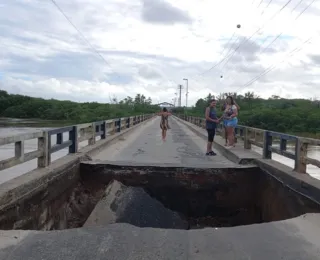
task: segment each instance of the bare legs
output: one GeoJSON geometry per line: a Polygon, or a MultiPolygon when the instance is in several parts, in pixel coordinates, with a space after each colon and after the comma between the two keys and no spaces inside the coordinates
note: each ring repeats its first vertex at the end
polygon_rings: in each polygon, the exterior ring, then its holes
{"type": "Polygon", "coordinates": [[[234,146],[234,127],[226,127],[226,129],[228,144],[230,146],[234,146]]]}
{"type": "Polygon", "coordinates": [[[229,145],[228,144],[228,135],[226,126],[224,126],[225,138],[225,146],[229,145]]]}
{"type": "Polygon", "coordinates": [[[164,142],[166,139],[166,134],[167,130],[163,129],[162,130],[162,138],[164,142]]]}
{"type": "Polygon", "coordinates": [[[211,152],[212,150],[212,142],[209,142],[208,140],[207,145],[207,153],[211,152]]]}

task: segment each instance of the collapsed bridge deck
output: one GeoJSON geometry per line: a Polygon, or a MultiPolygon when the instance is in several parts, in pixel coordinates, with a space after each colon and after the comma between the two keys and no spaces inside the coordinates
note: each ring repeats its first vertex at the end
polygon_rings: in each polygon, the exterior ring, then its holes
{"type": "MultiPolygon", "coordinates": [[[[240,165],[234,156],[226,157],[223,150],[217,150],[218,156],[208,157],[204,155],[206,143],[205,139],[173,117],[170,122],[172,128],[168,133],[167,141],[162,143],[158,118],[148,121],[92,157],[92,161],[82,161],[80,167],[73,165],[74,186],[65,188],[64,200],[51,198],[54,208],[59,210],[59,216],[51,216],[49,223],[34,223],[28,228],[24,228],[21,219],[17,221],[22,229],[38,229],[39,230],[9,230],[0,232],[0,259],[12,260],[73,259],[195,259],[320,259],[319,251],[320,247],[318,236],[320,229],[320,217],[319,213],[320,190],[317,184],[306,184],[301,188],[301,180],[282,171],[270,172],[270,162],[251,164],[240,165]],[[50,227],[51,231],[40,231],[45,227],[50,227]],[[170,221],[174,220],[174,224],[168,225],[170,221]]],[[[37,207],[30,207],[47,194],[41,194],[42,197],[34,198],[29,209],[40,222],[44,215],[36,213],[37,207]]],[[[257,155],[252,153],[243,155],[248,162],[257,155]]],[[[60,185],[68,182],[68,178],[60,179],[60,185]]],[[[30,218],[23,220],[31,224],[30,218]]],[[[50,187],[50,193],[55,187],[50,187]]]]}

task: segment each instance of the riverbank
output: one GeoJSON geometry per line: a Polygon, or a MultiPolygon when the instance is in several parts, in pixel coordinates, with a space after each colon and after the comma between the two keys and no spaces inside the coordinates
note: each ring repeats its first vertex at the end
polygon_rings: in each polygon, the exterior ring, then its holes
{"type": "Polygon", "coordinates": [[[297,136],[305,137],[307,138],[320,139],[320,132],[318,133],[287,133],[289,134],[297,136]]]}
{"type": "MultiPolygon", "coordinates": [[[[60,127],[72,125],[80,124],[80,122],[68,120],[51,120],[35,119],[37,118],[31,119],[24,119],[10,118],[0,117],[0,127],[32,127],[39,128],[44,127],[48,128],[53,127],[60,127]]],[[[302,133],[288,132],[284,132],[287,134],[304,137],[309,138],[320,139],[320,132],[318,133],[310,133],[306,132],[302,133]]]]}
{"type": "Polygon", "coordinates": [[[7,127],[5,128],[14,127],[19,127],[17,128],[24,127],[32,127],[36,128],[47,127],[61,127],[71,125],[79,124],[79,122],[64,120],[51,120],[31,119],[27,119],[7,118],[1,117],[0,120],[0,127],[7,127]]]}

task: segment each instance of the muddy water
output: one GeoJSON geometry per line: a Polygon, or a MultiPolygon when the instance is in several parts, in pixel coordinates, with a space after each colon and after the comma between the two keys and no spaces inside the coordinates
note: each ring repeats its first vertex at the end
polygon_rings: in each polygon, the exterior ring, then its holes
{"type": "MultiPolygon", "coordinates": [[[[2,183],[19,176],[28,172],[36,168],[37,166],[37,159],[25,163],[0,171],[0,183],[2,183]]],[[[17,128],[9,127],[3,128],[3,126],[0,130],[0,138],[6,136],[14,135],[18,135],[24,133],[40,131],[45,130],[50,128],[17,128]]],[[[6,145],[0,146],[0,160],[6,159],[10,158],[14,156],[14,144],[9,144],[11,145],[6,145]]],[[[25,153],[31,152],[37,150],[38,146],[38,142],[37,139],[33,139],[25,141],[25,153]]],[[[68,147],[52,154],[51,157],[51,161],[54,161],[68,154],[68,147]]],[[[79,147],[82,148],[88,145],[88,141],[84,141],[79,144],[79,147]]],[[[56,136],[52,136],[51,141],[52,145],[56,143],[56,136]]],[[[64,133],[63,140],[68,140],[68,133],[64,133]]],[[[100,137],[97,137],[96,140],[100,140],[100,137]]]]}
{"type": "MultiPolygon", "coordinates": [[[[294,168],[294,160],[292,160],[286,157],[273,153],[272,155],[272,159],[282,163],[292,168],[294,168]]],[[[320,160],[320,146],[312,146],[308,148],[308,157],[315,159],[320,160]]],[[[320,179],[320,168],[317,167],[312,165],[308,165],[307,168],[307,173],[308,173],[315,178],[320,179]]],[[[252,149],[262,155],[262,149],[258,147],[252,145],[252,149]]],[[[291,152],[295,152],[294,149],[296,148],[292,145],[287,145],[287,150],[291,152]]],[[[277,146],[277,144],[274,145],[277,146]]]]}

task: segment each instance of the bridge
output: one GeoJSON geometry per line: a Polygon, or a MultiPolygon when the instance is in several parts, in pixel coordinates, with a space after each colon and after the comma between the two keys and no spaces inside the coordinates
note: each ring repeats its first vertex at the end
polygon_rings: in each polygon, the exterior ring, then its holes
{"type": "Polygon", "coordinates": [[[1,178],[0,197],[0,259],[13,260],[19,259],[46,260],[73,259],[239,259],[319,259],[320,205],[320,181],[308,174],[308,165],[320,167],[319,157],[313,159],[308,153],[308,146],[320,146],[320,140],[305,138],[243,126],[236,128],[237,140],[236,148],[226,149],[223,136],[216,136],[214,146],[218,156],[205,156],[206,139],[205,122],[203,118],[180,115],[172,115],[166,142],[162,142],[158,119],[155,115],[140,115],[91,123],[25,133],[20,135],[0,137],[0,145],[13,150],[13,157],[0,161],[1,178]],[[282,165],[283,159],[274,161],[275,154],[290,159],[290,165],[282,165]],[[29,149],[32,141],[37,145],[37,149],[29,149]]]}
{"type": "Polygon", "coordinates": [[[158,106],[163,107],[171,108],[176,106],[175,105],[167,102],[161,102],[163,103],[159,103],[158,106]]]}

